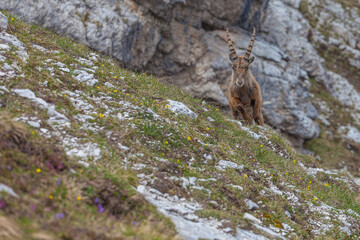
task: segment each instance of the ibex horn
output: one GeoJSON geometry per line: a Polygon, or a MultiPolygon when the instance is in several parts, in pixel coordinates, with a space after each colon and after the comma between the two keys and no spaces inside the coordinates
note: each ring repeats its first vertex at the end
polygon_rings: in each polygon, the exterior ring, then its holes
{"type": "Polygon", "coordinates": [[[226,29],[226,33],[228,34],[226,34],[229,47],[230,52],[229,57],[231,62],[233,62],[237,60],[238,59],[238,55],[237,55],[233,45],[233,43],[230,37],[228,29],[226,29]]]}
{"type": "Polygon", "coordinates": [[[255,39],[255,34],[256,36],[255,31],[256,31],[254,26],[253,31],[253,33],[248,47],[244,56],[244,60],[249,61],[250,55],[252,51],[253,46],[255,39]]]}

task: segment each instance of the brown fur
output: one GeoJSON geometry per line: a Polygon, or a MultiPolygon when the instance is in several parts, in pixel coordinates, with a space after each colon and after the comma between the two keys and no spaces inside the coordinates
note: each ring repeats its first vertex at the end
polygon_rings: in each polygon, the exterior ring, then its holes
{"type": "Polygon", "coordinates": [[[254,28],[252,37],[248,48],[244,57],[242,56],[237,56],[228,32],[227,33],[227,38],[229,46],[230,54],[230,60],[232,63],[232,74],[230,83],[229,88],[229,103],[233,117],[237,119],[240,113],[242,114],[245,120],[249,124],[254,119],[257,124],[263,126],[263,117],[261,111],[262,98],[261,91],[260,87],[254,76],[253,76],[249,67],[254,60],[254,56],[249,59],[254,42],[255,38],[255,28],[254,28]],[[253,107],[253,118],[249,115],[245,109],[247,107],[253,107]]]}

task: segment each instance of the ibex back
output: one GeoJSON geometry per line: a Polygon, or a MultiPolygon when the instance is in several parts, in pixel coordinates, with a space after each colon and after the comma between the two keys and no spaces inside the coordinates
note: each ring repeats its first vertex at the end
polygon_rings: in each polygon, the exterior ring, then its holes
{"type": "Polygon", "coordinates": [[[249,124],[254,119],[257,124],[263,126],[263,117],[261,111],[262,98],[260,86],[251,72],[250,68],[250,64],[254,61],[254,57],[250,57],[250,56],[255,39],[255,27],[248,47],[246,52],[244,56],[239,56],[237,55],[230,37],[228,30],[227,31],[227,39],[229,47],[230,53],[229,55],[232,66],[232,74],[229,89],[229,104],[233,115],[236,120],[241,112],[245,120],[249,124]],[[253,109],[253,118],[248,114],[245,108],[251,106],[253,109]]]}

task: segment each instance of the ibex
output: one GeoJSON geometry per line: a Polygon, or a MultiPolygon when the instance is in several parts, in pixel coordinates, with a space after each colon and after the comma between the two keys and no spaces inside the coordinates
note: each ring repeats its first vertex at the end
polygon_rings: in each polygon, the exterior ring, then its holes
{"type": "Polygon", "coordinates": [[[254,56],[250,58],[250,56],[255,39],[255,27],[248,47],[244,56],[238,56],[234,48],[233,43],[230,37],[228,29],[227,30],[227,39],[229,47],[230,52],[229,56],[232,66],[232,74],[230,83],[229,88],[229,103],[233,117],[237,119],[240,111],[243,116],[245,120],[248,124],[252,122],[253,119],[255,120],[257,124],[263,126],[263,117],[261,111],[262,97],[260,87],[254,76],[252,74],[250,68],[249,70],[250,65],[254,60],[254,56]],[[248,114],[245,108],[251,106],[253,109],[253,118],[248,114]]]}

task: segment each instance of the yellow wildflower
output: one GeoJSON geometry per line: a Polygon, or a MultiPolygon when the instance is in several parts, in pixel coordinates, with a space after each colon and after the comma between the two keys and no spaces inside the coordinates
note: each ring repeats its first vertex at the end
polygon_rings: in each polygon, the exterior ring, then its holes
{"type": "Polygon", "coordinates": [[[78,195],[77,200],[81,200],[82,199],[80,195],[79,197],[78,195]]]}
{"type": "Polygon", "coordinates": [[[187,140],[191,140],[191,138],[192,137],[188,136],[187,140]]]}
{"type": "Polygon", "coordinates": [[[317,200],[316,196],[314,199],[315,200],[317,200]]]}
{"type": "Polygon", "coordinates": [[[181,160],[177,159],[177,163],[180,163],[180,161],[181,160]]]}
{"type": "Polygon", "coordinates": [[[97,115],[97,113],[94,113],[94,115],[97,115]]]}
{"type": "Polygon", "coordinates": [[[100,65],[103,67],[104,67],[104,64],[100,65]]]}
{"type": "Polygon", "coordinates": [[[134,99],[134,101],[137,101],[137,99],[134,99]]]}
{"type": "Polygon", "coordinates": [[[207,146],[206,142],[205,145],[206,146],[207,146]]]}
{"type": "Polygon", "coordinates": [[[296,163],[296,160],[293,160],[294,164],[296,163]]]}
{"type": "Polygon", "coordinates": [[[35,135],[35,133],[36,132],[32,131],[32,134],[35,135]]]}
{"type": "Polygon", "coordinates": [[[165,154],[166,153],[162,153],[163,157],[165,154]]]}
{"type": "Polygon", "coordinates": [[[263,146],[264,145],[260,145],[261,149],[263,146]]]}
{"type": "Polygon", "coordinates": [[[14,18],[11,18],[11,21],[14,21],[14,18]]]}
{"type": "Polygon", "coordinates": [[[219,109],[216,109],[216,111],[219,111],[219,109]]]}
{"type": "Polygon", "coordinates": [[[328,187],[330,185],[326,183],[324,185],[328,187]]]}
{"type": "Polygon", "coordinates": [[[245,173],[244,178],[247,178],[249,176],[246,174],[245,173]]]}
{"type": "Polygon", "coordinates": [[[168,141],[165,141],[165,144],[168,144],[168,141]]]}
{"type": "Polygon", "coordinates": [[[53,195],[49,195],[49,199],[53,199],[53,195]]]}
{"type": "Polygon", "coordinates": [[[129,96],[131,94],[127,93],[126,92],[126,96],[129,96]]]}
{"type": "Polygon", "coordinates": [[[100,89],[99,85],[98,87],[97,85],[97,89],[100,89]]]}
{"type": "Polygon", "coordinates": [[[208,132],[209,128],[209,127],[207,127],[206,129],[208,132]]]}
{"type": "Polygon", "coordinates": [[[64,94],[65,98],[67,95],[68,94],[64,94]]]}
{"type": "Polygon", "coordinates": [[[115,93],[119,90],[115,90],[113,92],[115,93]]]}
{"type": "Polygon", "coordinates": [[[311,181],[308,182],[311,184],[311,181]]]}
{"type": "Polygon", "coordinates": [[[104,114],[100,113],[99,117],[100,116],[102,119],[104,116],[104,114]]]}
{"type": "Polygon", "coordinates": [[[41,173],[42,170],[39,168],[37,168],[36,171],[37,173],[41,173]]]}

